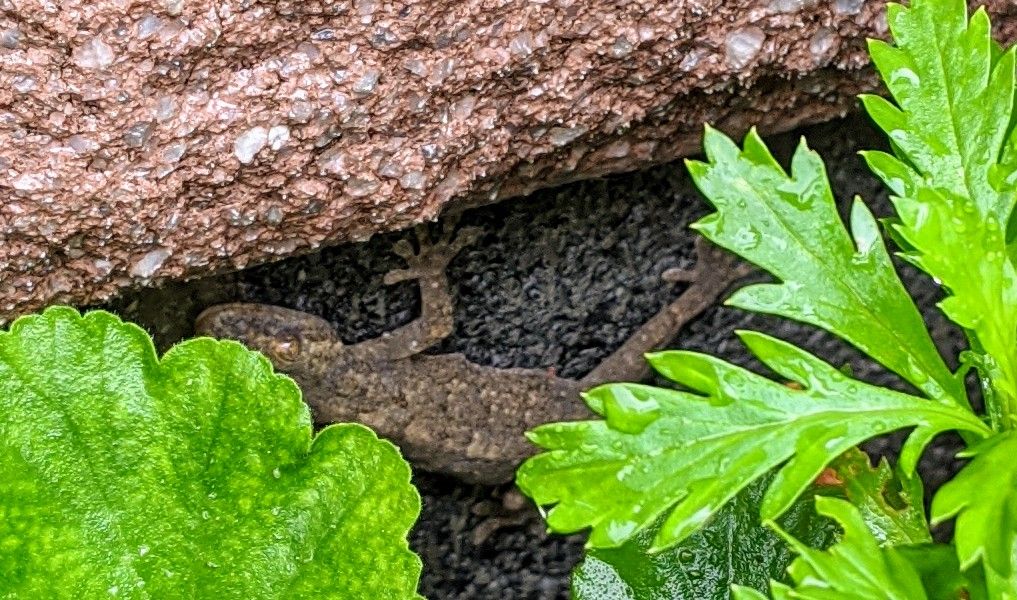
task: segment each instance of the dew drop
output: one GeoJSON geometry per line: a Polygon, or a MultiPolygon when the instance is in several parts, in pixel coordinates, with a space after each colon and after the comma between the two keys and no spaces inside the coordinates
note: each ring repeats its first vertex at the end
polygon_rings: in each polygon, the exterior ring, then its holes
{"type": "Polygon", "coordinates": [[[548,132],[548,138],[554,146],[565,146],[578,138],[587,132],[588,128],[580,126],[566,128],[562,127],[552,127],[548,132]]]}
{"type": "Polygon", "coordinates": [[[831,29],[823,27],[819,29],[813,36],[810,41],[810,51],[816,64],[819,64],[828,59],[837,39],[835,34],[831,29]]]}
{"type": "Polygon", "coordinates": [[[167,248],[163,247],[159,247],[147,253],[140,259],[132,265],[129,272],[132,276],[145,278],[150,277],[156,272],[171,255],[171,251],[167,248]]]}
{"type": "Polygon", "coordinates": [[[864,4],[865,0],[835,0],[833,4],[833,9],[835,13],[843,15],[855,15],[860,12],[864,4]]]}
{"type": "Polygon", "coordinates": [[[639,434],[660,417],[660,409],[658,403],[652,399],[642,399],[637,397],[627,388],[623,386],[614,386],[607,389],[603,395],[603,401],[604,411],[610,427],[625,433],[639,434]]]}
{"type": "Polygon", "coordinates": [[[72,60],[79,68],[96,70],[105,69],[112,65],[115,60],[115,56],[111,47],[104,42],[100,37],[97,36],[90,39],[80,46],[76,47],[72,53],[72,60]]]}
{"type": "Polygon", "coordinates": [[[124,143],[130,148],[138,149],[143,148],[148,144],[154,132],[155,124],[150,121],[145,121],[133,124],[124,134],[123,139],[124,143]]]}
{"type": "Polygon", "coordinates": [[[605,533],[612,543],[619,544],[623,542],[635,531],[637,524],[632,521],[611,521],[607,526],[605,533]]]}
{"type": "Polygon", "coordinates": [[[732,68],[740,69],[750,64],[760,51],[766,38],[765,34],[759,27],[747,27],[731,32],[727,37],[725,46],[727,62],[732,68]]]}
{"type": "Polygon", "coordinates": [[[183,141],[177,141],[169,145],[164,149],[162,154],[165,161],[171,163],[179,162],[187,150],[187,144],[183,141]]]}
{"type": "Polygon", "coordinates": [[[611,55],[615,58],[623,58],[629,55],[635,47],[624,35],[619,35],[614,42],[611,49],[611,55]]]}
{"type": "Polygon", "coordinates": [[[370,69],[364,73],[358,81],[354,84],[352,89],[354,93],[361,95],[368,95],[374,92],[380,77],[380,72],[375,69],[370,69]]]}
{"type": "Polygon", "coordinates": [[[746,226],[737,230],[733,235],[732,242],[736,245],[738,249],[743,251],[755,249],[759,246],[761,239],[760,233],[752,227],[746,226]]]}
{"type": "Polygon", "coordinates": [[[17,49],[23,37],[21,31],[15,28],[9,28],[0,30],[0,47],[12,50],[17,49]]]}
{"type": "Polygon", "coordinates": [[[234,144],[234,154],[239,161],[244,164],[250,164],[258,153],[265,147],[268,142],[269,133],[265,127],[257,126],[241,134],[236,140],[234,144]]]}
{"type": "Polygon", "coordinates": [[[157,16],[151,13],[147,13],[139,20],[137,28],[137,37],[141,40],[145,40],[157,34],[162,28],[164,24],[162,20],[157,16]]]}
{"type": "Polygon", "coordinates": [[[425,187],[426,181],[426,175],[420,171],[410,171],[403,175],[399,179],[399,185],[405,189],[414,190],[421,190],[425,187]]]}
{"type": "Polygon", "coordinates": [[[911,69],[906,67],[902,67],[892,71],[889,77],[890,81],[890,85],[896,85],[901,80],[905,80],[914,87],[918,87],[920,84],[920,79],[916,73],[911,69]]]}
{"type": "Polygon", "coordinates": [[[346,182],[345,190],[348,194],[354,197],[363,197],[371,194],[378,190],[380,184],[377,180],[359,177],[353,177],[346,182]]]}
{"type": "Polygon", "coordinates": [[[768,6],[769,13],[792,13],[801,11],[816,4],[817,0],[771,0],[768,6]]]}
{"type": "Polygon", "coordinates": [[[68,144],[76,154],[84,154],[95,150],[99,148],[99,144],[87,137],[80,135],[72,135],[67,141],[68,144]]]}
{"type": "Polygon", "coordinates": [[[284,125],[276,125],[269,130],[267,140],[270,147],[273,151],[278,151],[290,140],[290,128],[284,125]]]}

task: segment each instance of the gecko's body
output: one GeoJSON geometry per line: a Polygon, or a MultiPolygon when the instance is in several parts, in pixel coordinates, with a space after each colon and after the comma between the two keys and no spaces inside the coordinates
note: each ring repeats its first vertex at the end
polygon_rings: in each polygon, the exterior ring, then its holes
{"type": "Polygon", "coordinates": [[[715,302],[732,281],[746,272],[718,250],[699,244],[699,262],[694,270],[680,273],[676,279],[692,283],[682,295],[645,324],[627,342],[582,380],[558,377],[546,370],[493,368],[472,363],[460,354],[430,355],[420,353],[445,338],[452,331],[452,306],[444,270],[449,260],[476,235],[465,229],[454,242],[447,236],[433,245],[424,233],[418,233],[421,249],[415,254],[406,242],[397,244],[396,251],[408,261],[410,268],[388,274],[386,283],[418,278],[421,288],[421,316],[409,324],[373,340],[350,345],[343,344],[327,321],[298,311],[260,304],[227,304],[208,309],[197,319],[197,333],[238,340],[266,354],[278,370],[291,376],[298,382],[317,422],[361,422],[399,445],[405,456],[421,469],[450,474],[471,482],[499,483],[511,480],[515,467],[535,450],[523,435],[527,430],[545,423],[590,418],[578,393],[602,382],[641,379],[648,371],[642,355],[670,340],[680,327],[715,302]]]}

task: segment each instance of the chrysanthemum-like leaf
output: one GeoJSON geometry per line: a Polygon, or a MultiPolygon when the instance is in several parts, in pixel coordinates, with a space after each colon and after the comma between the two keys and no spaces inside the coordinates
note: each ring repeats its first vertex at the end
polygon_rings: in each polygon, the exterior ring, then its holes
{"type": "MultiPolygon", "coordinates": [[[[1013,460],[1017,453],[1017,432],[1010,431],[996,436],[970,449],[966,454],[974,456],[973,460],[937,492],[932,503],[932,517],[934,524],[956,516],[955,544],[962,567],[967,569],[982,561],[985,566],[987,582],[991,589],[1004,590],[1011,595],[1017,594],[1017,498],[1017,463],[1013,460]]],[[[1005,597],[998,594],[992,597],[1005,597]]]]}
{"type": "Polygon", "coordinates": [[[846,499],[858,509],[870,531],[881,545],[913,545],[927,543],[932,541],[923,506],[923,488],[921,479],[916,476],[898,477],[885,458],[873,467],[867,454],[856,447],[834,460],[821,478],[818,489],[825,495],[837,495],[846,499]]]}
{"type": "Polygon", "coordinates": [[[793,156],[790,175],[777,163],[755,131],[750,132],[742,149],[720,132],[707,127],[704,142],[708,162],[689,161],[687,165],[697,185],[717,210],[694,225],[707,238],[767,270],[779,279],[780,283],[750,285],[737,291],[726,303],[749,310],[774,314],[816,325],[846,340],[940,402],[966,405],[962,384],[945,365],[931,339],[918,312],[894,270],[872,214],[857,199],[851,213],[851,234],[840,219],[821,158],[802,144],[793,156]]]}
{"type": "Polygon", "coordinates": [[[312,439],[309,413],[293,381],[274,372],[265,358],[235,343],[201,339],[181,343],[159,359],[147,334],[103,311],[82,316],[72,309],[53,308],[40,315],[18,319],[0,341],[0,598],[265,598],[414,599],[421,562],[407,547],[406,534],[419,512],[419,497],[409,482],[410,471],[396,449],[359,424],[328,427],[312,439]]]}
{"type": "Polygon", "coordinates": [[[671,546],[688,537],[743,488],[772,469],[781,466],[762,503],[761,514],[764,519],[778,518],[833,459],[863,440],[905,427],[915,427],[914,438],[928,441],[935,433],[956,428],[984,435],[988,429],[967,409],[891,391],[854,380],[817,358],[785,342],[752,331],[739,334],[756,356],[781,376],[801,385],[797,390],[712,357],[692,352],[662,352],[650,356],[651,364],[663,375],[701,395],[643,385],[613,384],[597,387],[585,395],[590,408],[606,420],[552,424],[533,430],[531,440],[549,451],[524,462],[517,475],[518,485],[541,505],[553,505],[546,522],[556,531],[569,532],[592,526],[589,544],[595,547],[616,547],[664,514],[668,515],[655,539],[655,550],[671,546]]]}
{"type": "Polygon", "coordinates": [[[897,104],[877,96],[862,97],[869,114],[889,136],[896,156],[881,152],[864,153],[869,166],[890,187],[898,217],[890,223],[905,246],[904,257],[940,281],[949,294],[940,304],[945,314],[970,332],[986,386],[988,411],[997,430],[1017,426],[1017,353],[1013,339],[1017,326],[1017,272],[1010,258],[1006,236],[1017,194],[1017,138],[1011,125],[1014,119],[1015,50],[1001,51],[991,38],[988,15],[980,8],[968,21],[964,0],[914,0],[908,8],[890,3],[886,13],[895,44],[871,40],[869,52],[897,104]]]}
{"type": "MultiPolygon", "coordinates": [[[[785,533],[785,538],[799,555],[788,570],[794,583],[790,585],[772,582],[771,595],[776,600],[815,598],[851,600],[924,600],[928,598],[920,573],[903,554],[893,547],[881,547],[868,528],[858,509],[844,499],[816,497],[816,509],[819,514],[830,517],[839,523],[844,532],[841,541],[826,550],[815,549],[785,533]]],[[[752,598],[747,594],[741,598],[752,598]]]]}
{"type": "MultiPolygon", "coordinates": [[[[770,478],[765,477],[751,485],[721,510],[709,524],[680,544],[661,552],[650,552],[656,532],[656,527],[647,528],[618,549],[589,549],[583,562],[573,571],[572,589],[574,600],[672,600],[679,598],[702,600],[728,600],[733,584],[766,590],[771,579],[785,581],[787,568],[796,556],[778,534],[760,523],[759,506],[770,478]]],[[[836,539],[839,529],[833,522],[816,514],[812,497],[800,499],[779,521],[782,529],[812,547],[825,548],[836,539]]]]}

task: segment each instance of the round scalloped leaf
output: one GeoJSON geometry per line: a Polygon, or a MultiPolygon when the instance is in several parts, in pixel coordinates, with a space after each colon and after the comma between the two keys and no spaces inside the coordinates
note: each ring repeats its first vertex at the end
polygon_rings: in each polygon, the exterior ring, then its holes
{"type": "Polygon", "coordinates": [[[19,319],[0,338],[0,574],[0,598],[286,598],[415,599],[421,561],[407,548],[406,535],[419,513],[420,497],[410,483],[410,469],[394,447],[361,425],[332,425],[313,438],[309,413],[294,382],[273,372],[267,359],[234,343],[197,338],[174,347],[160,361],[146,332],[103,311],[81,315],[69,308],[51,308],[42,314],[19,319]]]}

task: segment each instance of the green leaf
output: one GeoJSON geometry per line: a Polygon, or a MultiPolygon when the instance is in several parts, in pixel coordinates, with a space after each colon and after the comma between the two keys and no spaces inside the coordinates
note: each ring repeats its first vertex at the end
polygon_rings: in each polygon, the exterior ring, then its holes
{"type": "Polygon", "coordinates": [[[862,99],[872,117],[890,137],[897,153],[927,185],[953,197],[971,200],[978,211],[1003,226],[1007,225],[1016,197],[1012,171],[1000,172],[1001,157],[1016,150],[1010,125],[1014,109],[1015,55],[1013,49],[1001,54],[991,39],[990,21],[984,9],[979,9],[968,21],[966,1],[961,0],[913,0],[909,8],[893,3],[887,5],[887,19],[895,45],[870,39],[868,52],[897,105],[876,96],[866,96],[862,99]]]}
{"type": "Polygon", "coordinates": [[[785,532],[780,532],[799,555],[788,570],[794,583],[790,586],[776,582],[771,583],[771,595],[775,600],[809,598],[821,599],[922,600],[928,598],[919,572],[899,550],[893,547],[881,547],[866,525],[858,509],[845,500],[820,496],[815,499],[817,512],[838,521],[844,532],[841,541],[826,550],[814,549],[785,532]]]}
{"type": "Polygon", "coordinates": [[[1014,563],[1017,558],[1017,464],[1013,461],[1017,451],[1017,431],[997,435],[970,449],[964,454],[975,457],[961,472],[939,490],[933,500],[931,512],[934,524],[956,516],[955,544],[962,568],[968,569],[982,559],[986,567],[989,588],[1002,586],[1013,594],[1017,591],[1017,573],[1014,563]]]}
{"type": "Polygon", "coordinates": [[[962,572],[954,548],[944,544],[921,544],[910,546],[900,546],[896,548],[897,552],[908,561],[918,574],[929,600],[957,600],[963,598],[969,600],[979,600],[986,599],[986,592],[982,581],[962,572]]]}
{"type": "Polygon", "coordinates": [[[898,478],[884,457],[875,468],[870,463],[869,456],[857,448],[852,448],[832,462],[826,474],[825,483],[819,489],[826,496],[835,492],[857,508],[870,531],[880,544],[896,546],[928,543],[932,541],[924,511],[922,481],[916,476],[898,478]]]}
{"type": "MultiPolygon", "coordinates": [[[[658,527],[649,527],[617,549],[590,549],[584,560],[573,572],[572,590],[575,600],[600,600],[607,598],[622,600],[668,600],[682,598],[728,600],[732,583],[765,590],[770,579],[783,580],[794,555],[786,544],[776,533],[760,524],[758,511],[769,477],[751,485],[721,510],[706,526],[679,545],[658,553],[649,552],[658,527]]],[[[796,503],[780,520],[782,528],[812,546],[825,547],[834,541],[838,529],[832,522],[816,515],[811,498],[796,503]]]]}
{"type": "Polygon", "coordinates": [[[904,257],[940,281],[949,295],[939,306],[954,321],[971,332],[973,349],[985,355],[977,363],[991,389],[986,391],[987,404],[995,429],[1017,427],[1017,354],[1014,349],[1014,333],[1017,329],[1017,273],[1011,260],[1006,235],[1017,196],[1017,143],[1012,125],[1014,121],[1015,50],[1003,52],[991,39],[988,15],[980,8],[968,22],[966,3],[961,0],[915,0],[909,8],[888,4],[888,21],[897,46],[870,40],[870,54],[897,104],[876,96],[862,97],[871,118],[888,133],[897,157],[881,152],[864,153],[870,168],[887,183],[899,218],[892,225],[905,247],[904,257]]]}
{"type": "Polygon", "coordinates": [[[273,372],[267,359],[235,343],[201,339],[181,343],[159,360],[146,333],[102,311],[82,316],[70,308],[52,308],[39,315],[20,319],[0,335],[0,574],[0,598],[285,598],[414,599],[421,561],[407,549],[406,534],[419,512],[419,496],[409,482],[411,472],[394,447],[360,425],[329,426],[312,439],[310,415],[294,382],[273,372]]]}
{"type": "Polygon", "coordinates": [[[754,130],[746,137],[744,151],[720,132],[707,127],[704,141],[708,162],[686,162],[693,179],[717,210],[694,225],[706,237],[774,274],[782,283],[752,285],[739,290],[727,303],[747,310],[775,314],[815,325],[837,334],[941,403],[967,406],[962,383],[945,365],[926,330],[920,314],[902,286],[879,235],[878,224],[861,202],[856,200],[851,215],[852,235],[846,230],[838,214],[822,160],[802,142],[792,160],[791,176],[784,172],[754,130]]]}
{"type": "Polygon", "coordinates": [[[830,461],[863,440],[905,427],[916,427],[912,436],[924,443],[936,433],[954,428],[984,435],[988,429],[968,410],[872,386],[850,378],[813,356],[782,341],[756,332],[738,333],[756,356],[780,375],[802,385],[799,391],[712,357],[692,352],[660,352],[649,357],[652,364],[663,376],[706,396],[636,384],[612,384],[598,387],[585,394],[590,408],[606,420],[553,424],[538,428],[529,435],[536,444],[550,451],[527,460],[518,471],[517,484],[540,505],[554,505],[546,519],[553,530],[568,532],[594,527],[588,543],[594,547],[618,547],[663,514],[669,513],[654,543],[655,551],[677,544],[701,526],[740,490],[773,468],[782,465],[762,504],[763,519],[774,519],[784,512],[830,461]],[[639,431],[625,407],[638,406],[639,431]],[[647,405],[654,405],[654,419],[646,423],[647,405]]]}

